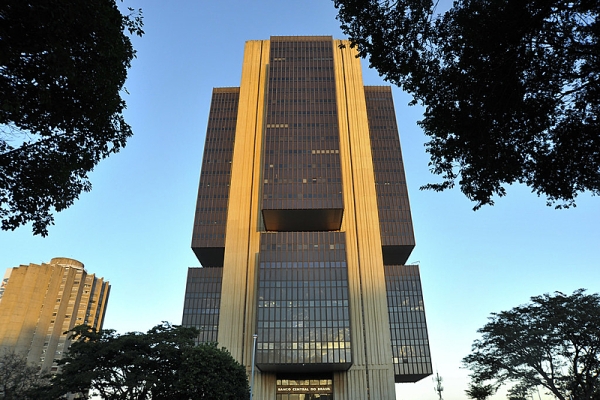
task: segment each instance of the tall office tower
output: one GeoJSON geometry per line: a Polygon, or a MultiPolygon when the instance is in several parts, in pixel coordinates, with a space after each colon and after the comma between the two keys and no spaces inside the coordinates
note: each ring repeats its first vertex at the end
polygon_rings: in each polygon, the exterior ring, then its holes
{"type": "Polygon", "coordinates": [[[404,266],[415,244],[399,139],[390,87],[364,87],[359,62],[347,41],[321,37],[279,37],[246,43],[240,88],[214,88],[206,137],[193,234],[192,247],[203,268],[189,268],[182,324],[200,328],[200,341],[216,341],[247,367],[250,375],[255,366],[254,396],[260,399],[295,400],[305,399],[366,400],[395,399],[395,382],[416,382],[432,373],[418,266],[404,266]]]}
{"type": "Polygon", "coordinates": [[[12,350],[27,357],[28,362],[39,366],[43,371],[54,372],[58,371],[57,360],[61,358],[70,345],[68,335],[64,333],[77,325],[86,324],[101,330],[110,289],[109,283],[86,272],[82,263],[68,258],[54,258],[48,263],[23,265],[7,270],[3,282],[3,290],[0,294],[0,350],[12,350]]]}

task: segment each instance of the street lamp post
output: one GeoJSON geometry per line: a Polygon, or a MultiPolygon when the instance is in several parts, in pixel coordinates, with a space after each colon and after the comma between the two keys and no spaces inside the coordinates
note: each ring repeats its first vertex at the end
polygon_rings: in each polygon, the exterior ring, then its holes
{"type": "Polygon", "coordinates": [[[253,398],[254,375],[255,369],[255,363],[256,345],[258,336],[257,334],[253,334],[253,344],[252,361],[251,372],[250,393],[250,400],[254,399],[253,398]]]}

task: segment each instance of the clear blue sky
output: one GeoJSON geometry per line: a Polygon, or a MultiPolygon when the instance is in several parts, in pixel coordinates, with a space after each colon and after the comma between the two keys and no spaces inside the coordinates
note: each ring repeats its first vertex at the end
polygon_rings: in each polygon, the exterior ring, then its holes
{"type": "MultiPolygon", "coordinates": [[[[93,191],[85,194],[71,208],[57,215],[47,238],[33,237],[29,225],[14,232],[0,232],[0,277],[6,268],[22,264],[47,262],[54,257],[72,257],[84,263],[88,271],[107,278],[112,286],[104,327],[120,331],[144,331],[164,320],[180,324],[187,267],[199,265],[190,247],[196,195],[212,87],[239,85],[244,42],[253,39],[267,39],[272,35],[328,35],[343,38],[330,0],[279,1],[129,0],[124,5],[144,9],[146,36],[133,39],[138,55],[129,73],[126,118],[136,133],[122,152],[102,162],[91,175],[93,191]]],[[[575,210],[554,210],[524,187],[510,187],[507,196],[497,200],[497,205],[472,212],[473,205],[458,190],[442,193],[419,191],[419,186],[438,179],[429,173],[424,145],[426,138],[415,123],[421,116],[420,108],[406,106],[410,99],[398,89],[393,89],[410,193],[417,245],[409,261],[420,264],[434,368],[444,379],[444,400],[464,399],[468,373],[460,364],[490,312],[505,310],[528,301],[531,296],[559,290],[568,293],[581,287],[600,293],[600,227],[600,199],[582,195],[575,210]]],[[[398,400],[436,399],[430,377],[418,383],[397,386],[398,400]]],[[[363,62],[365,84],[384,84],[376,72],[368,70],[363,62]]]]}

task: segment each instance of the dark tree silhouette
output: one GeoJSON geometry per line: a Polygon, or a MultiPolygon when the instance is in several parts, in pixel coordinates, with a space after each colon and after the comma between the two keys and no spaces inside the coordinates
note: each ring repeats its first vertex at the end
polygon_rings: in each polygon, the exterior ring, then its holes
{"type": "Polygon", "coordinates": [[[491,396],[495,393],[495,389],[493,385],[488,384],[474,383],[470,383],[468,389],[464,391],[470,399],[479,400],[485,400],[491,396]]]}
{"type": "Polygon", "coordinates": [[[588,400],[600,398],[600,332],[597,325],[600,320],[600,294],[587,294],[581,289],[568,296],[559,292],[532,297],[530,303],[516,307],[510,310],[492,314],[488,323],[478,331],[483,336],[472,345],[472,353],[463,359],[465,366],[471,370],[474,382],[480,384],[489,381],[496,387],[506,383],[517,384],[509,394],[514,398],[523,398],[540,385],[559,400],[576,399],[584,399],[588,400]]]}
{"type": "Polygon", "coordinates": [[[592,0],[567,1],[563,0],[457,0],[444,14],[437,14],[433,0],[334,0],[342,28],[359,51],[384,78],[412,94],[416,103],[425,106],[424,120],[418,122],[429,139],[425,149],[431,156],[430,170],[443,178],[442,182],[427,184],[423,188],[441,191],[459,185],[462,192],[475,203],[475,209],[494,202],[494,196],[505,196],[506,186],[516,182],[525,184],[557,208],[574,206],[576,197],[581,192],[600,194],[600,17],[600,2],[592,0]]]}
{"type": "Polygon", "coordinates": [[[143,35],[141,11],[122,16],[114,0],[5,0],[0,3],[0,216],[3,230],[12,230],[32,221],[34,234],[48,235],[47,226],[53,224],[53,212],[69,208],[82,192],[91,190],[88,174],[100,160],[120,150],[132,134],[131,128],[125,121],[122,114],[126,104],[120,95],[135,51],[127,34],[143,35]]]}
{"type": "Polygon", "coordinates": [[[0,397],[4,400],[35,400],[36,398],[33,391],[46,388],[48,385],[48,377],[36,367],[27,363],[27,358],[13,351],[5,351],[0,354],[0,397]]]}
{"type": "Polygon", "coordinates": [[[55,399],[67,393],[79,393],[87,399],[89,394],[97,394],[104,400],[161,400],[218,399],[243,400],[249,397],[248,381],[244,368],[224,349],[218,349],[216,344],[204,344],[193,346],[199,332],[194,328],[187,328],[164,323],[151,329],[147,333],[133,332],[120,335],[111,330],[104,330],[97,332],[86,326],[78,326],[72,330],[74,342],[70,347],[66,357],[60,360],[61,371],[52,381],[52,388],[39,394],[39,399],[55,399]]]}
{"type": "Polygon", "coordinates": [[[249,387],[245,368],[234,360],[228,351],[218,348],[215,343],[203,344],[185,350],[183,361],[179,369],[177,387],[180,392],[185,394],[184,399],[205,399],[245,400],[249,399],[249,387]]]}

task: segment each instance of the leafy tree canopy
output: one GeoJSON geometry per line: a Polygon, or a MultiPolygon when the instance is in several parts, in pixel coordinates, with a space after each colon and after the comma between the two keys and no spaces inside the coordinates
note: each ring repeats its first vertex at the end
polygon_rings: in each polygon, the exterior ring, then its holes
{"type": "Polygon", "coordinates": [[[470,399],[479,400],[485,400],[494,394],[496,390],[494,386],[490,384],[470,383],[468,389],[464,391],[470,399]]]}
{"type": "Polygon", "coordinates": [[[91,190],[88,174],[100,160],[120,150],[132,134],[131,128],[122,117],[125,103],[120,95],[135,51],[127,34],[143,35],[141,11],[123,16],[117,7],[116,0],[3,0],[0,4],[0,216],[3,230],[12,230],[32,221],[34,234],[47,235],[47,226],[53,224],[53,212],[69,208],[82,192],[91,190]]]}
{"type": "Polygon", "coordinates": [[[587,294],[581,289],[568,296],[560,292],[530,298],[531,302],[500,313],[492,313],[489,322],[477,332],[482,333],[482,338],[475,341],[472,347],[472,353],[463,359],[465,366],[471,370],[474,383],[481,384],[489,380],[494,387],[507,383],[516,384],[509,392],[510,398],[523,399],[537,387],[541,386],[558,399],[596,400],[600,398],[600,331],[597,326],[600,319],[600,294],[587,294]]]}
{"type": "Polygon", "coordinates": [[[61,371],[53,380],[51,389],[39,394],[40,399],[55,399],[67,393],[82,393],[86,399],[89,390],[89,395],[96,394],[105,400],[151,400],[228,399],[246,399],[250,396],[245,368],[235,361],[225,349],[218,349],[216,343],[194,346],[194,341],[198,334],[198,330],[164,323],[151,329],[147,333],[133,332],[120,335],[111,330],[104,330],[97,332],[86,326],[78,326],[71,331],[75,340],[70,347],[66,357],[60,360],[61,371]]]}
{"type": "Polygon", "coordinates": [[[413,104],[420,103],[425,107],[424,119],[418,123],[429,137],[425,150],[431,155],[430,170],[444,179],[441,183],[426,184],[423,188],[439,191],[454,187],[457,182],[464,194],[475,203],[475,209],[494,203],[493,197],[506,195],[505,187],[516,182],[528,185],[534,192],[547,198],[547,203],[558,208],[574,206],[576,196],[582,192],[600,194],[600,17],[600,2],[593,0],[566,1],[562,0],[456,0],[448,11],[440,15],[433,0],[334,0],[342,29],[359,51],[382,76],[413,95],[413,104]]]}
{"type": "Polygon", "coordinates": [[[185,394],[184,399],[217,399],[244,400],[249,399],[249,387],[245,368],[235,361],[225,348],[219,349],[215,343],[209,343],[189,348],[184,352],[183,361],[179,369],[176,387],[179,392],[185,394]]]}
{"type": "Polygon", "coordinates": [[[5,350],[0,355],[0,397],[4,400],[36,400],[34,393],[37,390],[48,388],[48,376],[36,366],[28,364],[26,357],[13,351],[5,350]]]}
{"type": "Polygon", "coordinates": [[[510,400],[531,400],[533,397],[533,387],[521,384],[522,383],[518,383],[512,387],[508,390],[508,394],[507,399],[510,400]]]}

